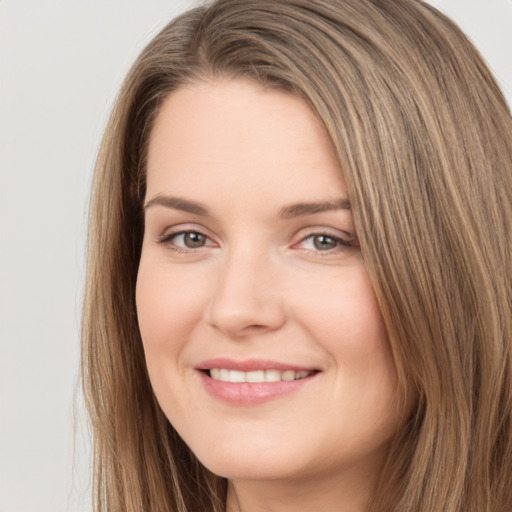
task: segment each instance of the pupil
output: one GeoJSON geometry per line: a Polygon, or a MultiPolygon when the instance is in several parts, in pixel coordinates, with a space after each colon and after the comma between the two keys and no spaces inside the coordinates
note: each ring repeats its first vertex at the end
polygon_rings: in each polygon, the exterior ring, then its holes
{"type": "Polygon", "coordinates": [[[192,233],[187,233],[186,232],[184,242],[185,240],[185,245],[190,248],[194,248],[201,247],[204,245],[205,241],[205,237],[199,233],[191,232],[192,233]]]}
{"type": "Polygon", "coordinates": [[[326,250],[331,249],[336,247],[336,241],[331,237],[324,235],[319,235],[314,238],[314,245],[316,249],[322,250],[326,250]]]}

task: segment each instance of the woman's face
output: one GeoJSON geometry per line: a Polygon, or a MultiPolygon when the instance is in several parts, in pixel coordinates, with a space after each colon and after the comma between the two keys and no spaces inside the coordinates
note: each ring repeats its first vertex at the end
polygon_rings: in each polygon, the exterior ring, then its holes
{"type": "Polygon", "coordinates": [[[347,193],[334,152],[323,129],[304,101],[288,93],[264,89],[253,82],[237,79],[193,84],[176,91],[164,102],[149,140],[144,238],[137,284],[137,311],[150,378],[157,397],[168,419],[203,464],[218,475],[234,479],[274,479],[329,478],[348,471],[367,477],[379,469],[388,445],[400,423],[396,372],[380,312],[358,244],[347,193]]]}

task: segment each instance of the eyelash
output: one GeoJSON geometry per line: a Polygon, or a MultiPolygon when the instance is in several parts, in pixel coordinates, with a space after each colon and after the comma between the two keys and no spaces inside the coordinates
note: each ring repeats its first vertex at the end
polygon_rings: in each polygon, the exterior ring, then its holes
{"type": "MultiPolygon", "coordinates": [[[[319,255],[324,256],[332,255],[335,250],[344,250],[352,248],[358,248],[359,245],[356,239],[345,239],[327,232],[313,232],[302,238],[294,247],[298,245],[303,244],[308,240],[314,240],[315,237],[325,237],[332,240],[336,244],[334,248],[323,251],[319,249],[305,249],[308,251],[313,252],[319,255]]],[[[170,250],[180,253],[188,254],[196,252],[208,246],[208,244],[203,245],[196,248],[189,248],[176,245],[173,241],[179,236],[190,234],[196,234],[204,237],[207,241],[211,239],[206,235],[197,230],[183,230],[163,235],[157,242],[163,245],[167,245],[170,250]]]]}
{"type": "Polygon", "coordinates": [[[308,235],[302,238],[299,243],[294,245],[304,244],[307,240],[311,240],[314,245],[314,238],[324,237],[333,241],[336,245],[331,249],[323,250],[317,249],[306,249],[306,250],[314,252],[321,256],[327,256],[332,255],[335,250],[337,249],[342,251],[347,249],[360,247],[356,239],[345,239],[327,232],[316,232],[308,235]]]}

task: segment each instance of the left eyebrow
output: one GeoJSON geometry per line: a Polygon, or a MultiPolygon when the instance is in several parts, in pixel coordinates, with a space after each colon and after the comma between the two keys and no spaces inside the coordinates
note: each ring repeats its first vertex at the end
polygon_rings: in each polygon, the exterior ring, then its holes
{"type": "Polygon", "coordinates": [[[328,211],[339,210],[350,210],[351,206],[350,201],[346,198],[341,198],[340,200],[334,201],[315,202],[309,203],[298,203],[286,206],[280,209],[279,214],[279,218],[289,219],[302,216],[312,215],[328,211]]]}

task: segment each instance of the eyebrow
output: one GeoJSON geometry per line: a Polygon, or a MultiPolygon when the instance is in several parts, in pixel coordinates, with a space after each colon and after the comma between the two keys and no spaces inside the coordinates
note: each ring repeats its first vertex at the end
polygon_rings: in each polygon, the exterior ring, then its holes
{"type": "MultiPolygon", "coordinates": [[[[346,197],[335,201],[307,202],[297,203],[285,206],[279,210],[278,218],[289,219],[304,216],[312,215],[328,211],[345,210],[350,210],[351,206],[350,201],[346,197]]],[[[204,217],[209,217],[211,216],[206,207],[197,202],[178,197],[163,195],[157,195],[144,204],[144,209],[146,210],[154,206],[161,206],[178,210],[204,217]]]]}
{"type": "Polygon", "coordinates": [[[144,204],[144,209],[146,210],[154,206],[161,206],[178,210],[205,217],[209,217],[210,215],[207,209],[199,203],[182,198],[162,195],[157,195],[144,204]]]}
{"type": "Polygon", "coordinates": [[[312,215],[328,211],[343,210],[350,210],[351,206],[350,201],[346,198],[342,198],[335,201],[328,201],[305,203],[298,203],[283,207],[279,212],[279,217],[287,219],[304,216],[312,215]]]}

